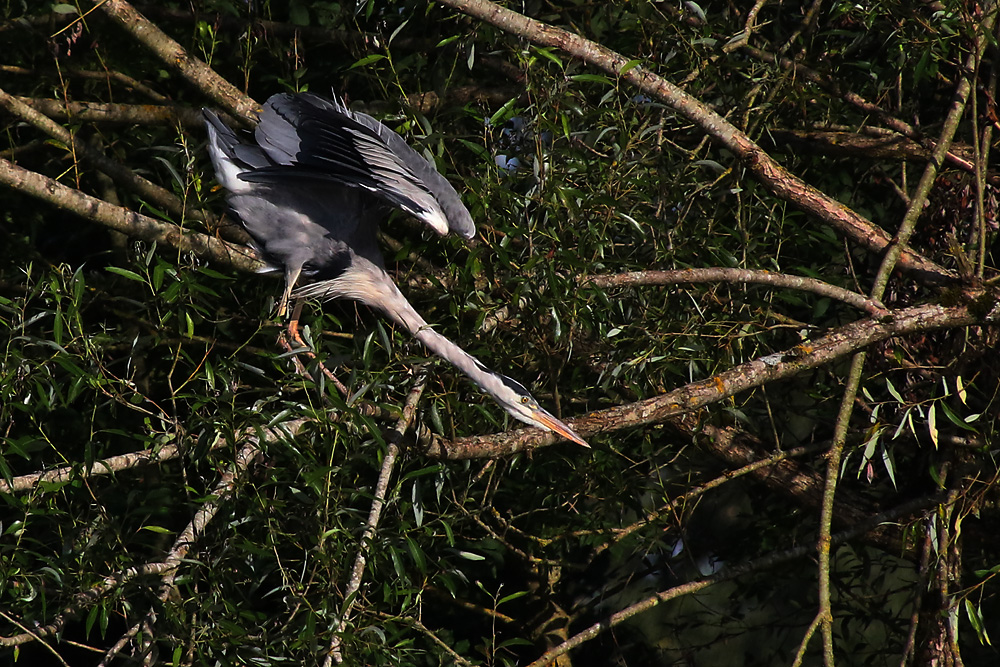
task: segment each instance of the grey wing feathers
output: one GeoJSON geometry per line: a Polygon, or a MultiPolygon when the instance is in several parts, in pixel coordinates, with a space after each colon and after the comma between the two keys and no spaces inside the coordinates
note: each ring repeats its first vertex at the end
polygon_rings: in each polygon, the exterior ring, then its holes
{"type": "Polygon", "coordinates": [[[266,103],[257,128],[255,138],[262,151],[277,166],[257,170],[241,177],[243,181],[272,182],[293,178],[330,180],[342,185],[368,190],[380,198],[420,219],[442,234],[452,231],[471,239],[474,234],[474,223],[451,184],[397,134],[370,116],[351,111],[338,100],[331,101],[309,93],[273,95],[266,103]],[[282,167],[296,167],[291,172],[282,167]]]}
{"type": "Polygon", "coordinates": [[[207,109],[202,109],[209,137],[208,149],[219,183],[232,193],[249,191],[248,183],[239,177],[249,170],[269,167],[274,164],[259,147],[240,142],[235,133],[213,112],[207,109]]]}

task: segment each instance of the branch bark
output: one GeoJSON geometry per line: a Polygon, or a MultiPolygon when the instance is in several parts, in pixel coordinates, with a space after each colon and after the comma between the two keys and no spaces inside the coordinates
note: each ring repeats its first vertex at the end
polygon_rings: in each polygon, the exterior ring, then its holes
{"type": "Polygon", "coordinates": [[[862,295],[816,279],[754,269],[714,268],[689,269],[668,271],[645,271],[611,275],[585,275],[578,278],[578,283],[585,287],[589,285],[600,287],[661,285],[687,283],[729,282],[763,284],[811,292],[821,296],[838,300],[865,311],[875,317],[886,316],[888,312],[883,304],[878,299],[869,299],[862,295]]]}
{"type": "Polygon", "coordinates": [[[260,107],[255,101],[222,78],[203,62],[189,55],[186,50],[141,14],[129,3],[122,0],[92,0],[92,4],[100,9],[168,66],[176,70],[188,81],[209,98],[242,119],[252,119],[260,107]]]}
{"type": "MultiPolygon", "coordinates": [[[[583,437],[664,421],[681,414],[693,411],[763,384],[793,376],[892,337],[927,330],[958,327],[995,321],[997,304],[992,296],[984,296],[976,311],[987,314],[979,318],[966,306],[925,305],[892,312],[880,321],[865,319],[842,327],[814,341],[806,341],[788,350],[744,363],[725,372],[659,396],[594,412],[582,417],[565,420],[569,426],[583,437]]],[[[460,438],[450,441],[426,432],[421,434],[420,450],[432,458],[461,459],[501,456],[555,443],[559,436],[530,428],[484,437],[460,438]]]]}
{"type": "Polygon", "coordinates": [[[251,272],[263,269],[263,264],[248,248],[231,244],[219,239],[195,232],[189,232],[178,226],[160,221],[90,196],[45,176],[19,167],[6,160],[0,159],[0,183],[39,199],[57,207],[71,212],[137,239],[160,243],[184,252],[189,252],[201,259],[212,261],[238,270],[251,272]]]}

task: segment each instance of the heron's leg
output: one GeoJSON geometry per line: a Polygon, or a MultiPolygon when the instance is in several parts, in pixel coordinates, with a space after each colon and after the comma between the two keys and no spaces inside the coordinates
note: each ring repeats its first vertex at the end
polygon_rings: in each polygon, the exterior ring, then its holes
{"type": "MultiPolygon", "coordinates": [[[[309,375],[306,368],[299,358],[299,354],[303,354],[313,360],[317,357],[302,338],[299,332],[299,320],[303,305],[303,300],[299,299],[294,302],[291,318],[286,329],[280,337],[280,341],[287,352],[292,353],[292,358],[298,373],[305,377],[309,375]]],[[[328,380],[333,383],[345,399],[349,394],[347,387],[324,365],[320,364],[320,368],[328,380]]]]}
{"type": "Polygon", "coordinates": [[[287,330],[289,338],[301,348],[309,348],[299,334],[299,320],[303,305],[303,300],[296,300],[293,309],[290,321],[288,322],[287,330]]]}
{"type": "MultiPolygon", "coordinates": [[[[287,311],[287,306],[296,283],[300,275],[302,267],[292,267],[288,266],[285,272],[285,288],[278,306],[278,310],[277,314],[279,318],[283,318],[287,311]]],[[[295,320],[298,321],[296,316],[295,320]]]]}

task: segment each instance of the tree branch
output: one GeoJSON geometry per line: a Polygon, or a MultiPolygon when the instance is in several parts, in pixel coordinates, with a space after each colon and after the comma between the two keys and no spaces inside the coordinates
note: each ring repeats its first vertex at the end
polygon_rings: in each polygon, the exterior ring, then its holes
{"type": "Polygon", "coordinates": [[[408,429],[414,418],[417,406],[426,385],[426,376],[421,375],[416,381],[406,400],[403,411],[394,429],[393,436],[390,440],[376,485],[372,506],[361,537],[358,550],[344,597],[345,603],[342,617],[337,623],[323,665],[327,667],[335,661],[339,664],[344,661],[340,651],[341,641],[337,631],[349,621],[362,583],[368,552],[371,547],[386,499],[388,484],[400,450],[398,442],[408,429]]]}
{"type": "Polygon", "coordinates": [[[119,123],[141,125],[168,126],[180,124],[191,128],[204,126],[204,121],[199,110],[184,106],[167,104],[161,105],[145,105],[87,102],[65,102],[59,99],[16,97],[18,101],[55,120],[69,120],[82,123],[119,123]]]}
{"type": "MultiPolygon", "coordinates": [[[[945,307],[931,304],[894,311],[880,321],[865,319],[842,327],[814,341],[806,341],[788,350],[747,362],[710,378],[690,384],[668,393],[633,403],[594,412],[582,417],[564,420],[573,430],[585,437],[642,425],[663,422],[671,417],[696,410],[757,386],[796,375],[804,370],[817,367],[855,351],[895,336],[936,329],[951,328],[995,321],[997,305],[992,296],[980,295],[983,302],[975,309],[986,316],[975,316],[967,306],[945,307]]],[[[420,444],[424,453],[433,458],[456,459],[495,457],[553,444],[560,439],[555,435],[532,427],[490,436],[460,438],[450,441],[425,431],[420,433],[420,444]]]]}
{"type": "Polygon", "coordinates": [[[16,116],[31,124],[57,141],[107,175],[120,185],[127,188],[156,205],[168,211],[181,220],[189,217],[212,224],[217,222],[214,217],[202,211],[192,208],[187,208],[183,202],[170,192],[140,176],[126,166],[111,159],[84,143],[76,141],[76,136],[41,113],[7,93],[0,87],[0,105],[16,116]]]}
{"type": "Polygon", "coordinates": [[[194,255],[198,258],[215,262],[239,270],[251,272],[260,270],[263,265],[248,248],[228,243],[219,239],[195,232],[189,232],[175,225],[163,222],[90,196],[40,174],[19,167],[6,160],[0,159],[0,183],[90,220],[116,230],[134,238],[163,244],[194,255]]]}
{"type": "MultiPolygon", "coordinates": [[[[700,591],[716,583],[733,579],[752,572],[759,571],[801,558],[812,552],[813,546],[803,545],[779,553],[775,553],[725,569],[711,576],[662,591],[622,610],[578,633],[563,643],[546,652],[527,667],[544,667],[561,655],[623,622],[664,602],[700,591]]],[[[859,536],[886,521],[893,521],[941,503],[942,497],[936,496],[932,498],[920,498],[903,504],[868,519],[838,534],[833,538],[836,543],[844,542],[859,536]]]]}
{"type": "Polygon", "coordinates": [[[174,40],[167,35],[124,0],[92,0],[92,4],[99,8],[148,49],[169,67],[173,68],[209,98],[242,119],[249,119],[255,116],[259,106],[254,100],[241,92],[216,73],[203,62],[191,56],[174,40]]]}
{"type": "Polygon", "coordinates": [[[623,286],[627,287],[687,283],[725,282],[763,284],[811,292],[821,296],[838,300],[865,311],[874,317],[886,316],[888,312],[881,301],[866,298],[862,295],[816,279],[760,270],[710,267],[706,268],[663,271],[646,271],[609,275],[584,275],[576,279],[583,288],[589,285],[603,288],[623,286]]]}

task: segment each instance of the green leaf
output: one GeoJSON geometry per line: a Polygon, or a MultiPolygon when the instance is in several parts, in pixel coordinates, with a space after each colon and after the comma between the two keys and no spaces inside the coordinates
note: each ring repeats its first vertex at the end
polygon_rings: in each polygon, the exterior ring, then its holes
{"type": "Polygon", "coordinates": [[[618,75],[620,76],[624,76],[633,69],[641,64],[642,60],[634,59],[628,62],[619,70],[618,75]]]}
{"type": "Polygon", "coordinates": [[[936,403],[931,403],[928,410],[927,423],[928,432],[936,450],[939,444],[939,434],[936,423],[936,403]]]}
{"type": "Polygon", "coordinates": [[[64,3],[59,3],[52,6],[52,12],[58,14],[78,14],[77,8],[72,5],[64,3]]]}
{"type": "Polygon", "coordinates": [[[373,63],[381,60],[386,58],[386,56],[379,54],[371,54],[360,59],[350,66],[348,70],[367,66],[373,63]]]}
{"type": "Polygon", "coordinates": [[[979,432],[973,427],[969,424],[979,418],[982,414],[976,414],[970,415],[964,418],[959,417],[945,402],[941,402],[940,405],[947,419],[953,424],[964,430],[972,432],[979,432]]]}
{"type": "Polygon", "coordinates": [[[965,609],[967,617],[975,630],[981,643],[985,645],[991,645],[991,641],[985,626],[980,606],[973,605],[972,600],[965,598],[965,609]]]}
{"type": "Polygon", "coordinates": [[[597,83],[609,85],[615,85],[610,79],[603,75],[591,74],[580,74],[578,75],[573,75],[569,77],[570,81],[585,83],[597,83]]]}
{"type": "Polygon", "coordinates": [[[306,5],[295,2],[289,7],[289,19],[292,24],[302,26],[306,26],[310,25],[310,20],[308,8],[306,5]]]}
{"type": "Polygon", "coordinates": [[[534,47],[534,52],[556,64],[561,70],[564,66],[561,60],[553,53],[551,49],[547,48],[539,47],[534,47]]]}
{"type": "Polygon", "coordinates": [[[142,276],[131,270],[113,266],[109,266],[105,268],[108,272],[113,273],[134,281],[144,283],[147,281],[142,276]]]}
{"type": "Polygon", "coordinates": [[[174,531],[160,526],[150,525],[142,526],[142,530],[146,530],[152,532],[162,534],[173,534],[174,531]]]}
{"type": "Polygon", "coordinates": [[[901,404],[906,403],[902,397],[893,384],[887,377],[885,381],[888,390],[891,395],[901,404]]]}
{"type": "Polygon", "coordinates": [[[496,603],[496,608],[505,603],[528,595],[528,591],[518,591],[520,592],[513,593],[502,598],[496,603]]]}

